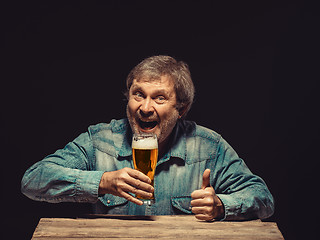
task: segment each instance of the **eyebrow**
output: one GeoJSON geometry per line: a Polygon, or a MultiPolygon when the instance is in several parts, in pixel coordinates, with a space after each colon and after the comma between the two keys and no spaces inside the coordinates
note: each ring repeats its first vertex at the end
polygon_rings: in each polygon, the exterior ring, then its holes
{"type": "MultiPolygon", "coordinates": [[[[162,89],[158,89],[151,95],[155,95],[157,96],[159,95],[170,96],[170,95],[166,90],[162,89]]],[[[141,87],[136,85],[132,85],[132,87],[131,85],[132,91],[140,91],[144,93],[145,92],[141,87]]]]}

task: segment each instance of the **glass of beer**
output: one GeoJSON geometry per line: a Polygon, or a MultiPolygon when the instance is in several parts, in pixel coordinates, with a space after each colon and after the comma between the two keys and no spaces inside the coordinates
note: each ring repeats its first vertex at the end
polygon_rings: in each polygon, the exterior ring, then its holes
{"type": "MultiPolygon", "coordinates": [[[[156,134],[143,133],[133,134],[132,145],[132,151],[134,167],[135,169],[140,171],[146,175],[151,179],[151,185],[154,186],[154,180],[155,170],[157,162],[158,156],[158,143],[156,134]]],[[[154,200],[154,195],[150,198],[143,198],[137,194],[136,197],[142,200],[154,200]]]]}

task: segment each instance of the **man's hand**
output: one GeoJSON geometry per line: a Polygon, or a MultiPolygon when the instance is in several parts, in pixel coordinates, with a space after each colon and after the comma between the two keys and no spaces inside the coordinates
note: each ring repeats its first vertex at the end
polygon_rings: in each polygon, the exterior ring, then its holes
{"type": "Polygon", "coordinates": [[[99,186],[99,195],[104,194],[111,194],[122,197],[138,205],[142,205],[143,203],[142,201],[136,198],[128,193],[138,194],[143,197],[149,198],[152,197],[152,193],[154,192],[154,188],[150,185],[151,181],[149,177],[137,170],[129,168],[124,168],[116,171],[109,172],[105,172],[102,176],[99,186]]]}
{"type": "Polygon", "coordinates": [[[196,190],[192,192],[191,197],[194,199],[191,201],[192,211],[195,215],[196,218],[202,220],[211,221],[214,219],[218,219],[223,217],[224,215],[224,210],[223,205],[221,201],[217,196],[214,189],[213,188],[210,184],[210,169],[206,169],[203,174],[203,179],[202,186],[200,190],[196,190]]]}

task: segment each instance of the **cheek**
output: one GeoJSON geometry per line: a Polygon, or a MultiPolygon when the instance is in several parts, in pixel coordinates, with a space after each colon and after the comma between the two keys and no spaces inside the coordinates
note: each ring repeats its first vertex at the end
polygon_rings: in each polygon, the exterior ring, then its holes
{"type": "Polygon", "coordinates": [[[163,111],[159,111],[159,116],[162,122],[164,122],[168,124],[170,122],[175,122],[177,119],[179,115],[179,114],[176,108],[168,108],[170,109],[166,109],[163,111]]]}
{"type": "Polygon", "coordinates": [[[127,107],[127,108],[130,112],[131,114],[137,111],[138,107],[138,104],[133,100],[129,100],[127,107]]]}

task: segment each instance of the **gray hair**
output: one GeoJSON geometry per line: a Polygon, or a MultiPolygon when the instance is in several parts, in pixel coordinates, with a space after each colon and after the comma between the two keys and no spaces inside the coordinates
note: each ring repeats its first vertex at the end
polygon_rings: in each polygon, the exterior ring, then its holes
{"type": "Polygon", "coordinates": [[[158,56],[153,56],[145,59],[132,69],[127,77],[126,82],[127,89],[125,95],[128,100],[129,95],[129,91],[134,79],[138,81],[142,79],[149,81],[156,80],[165,75],[169,77],[174,83],[177,101],[177,105],[176,107],[180,113],[185,117],[190,109],[194,99],[195,91],[194,85],[191,76],[188,65],[182,61],[177,61],[173,58],[169,56],[160,55],[158,56]]]}

